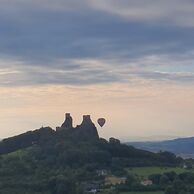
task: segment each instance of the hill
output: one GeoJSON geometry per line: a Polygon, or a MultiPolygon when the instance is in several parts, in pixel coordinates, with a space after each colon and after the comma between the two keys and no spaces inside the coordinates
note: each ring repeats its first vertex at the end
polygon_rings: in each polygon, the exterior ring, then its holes
{"type": "Polygon", "coordinates": [[[193,151],[194,143],[194,137],[191,137],[187,138],[180,138],[172,140],[163,141],[157,142],[128,142],[127,145],[131,145],[140,149],[142,149],[147,150],[152,152],[167,151],[174,153],[183,157],[187,158],[189,157],[194,158],[194,149],[193,151]]]}
{"type": "Polygon", "coordinates": [[[164,166],[175,167],[183,164],[183,160],[168,152],[154,153],[137,149],[132,146],[128,146],[120,143],[120,141],[114,138],[110,138],[108,141],[99,137],[96,127],[91,120],[89,115],[84,116],[81,124],[74,128],[72,124],[72,119],[70,114],[66,114],[66,118],[63,124],[55,130],[49,127],[42,128],[13,137],[5,139],[0,143],[0,191],[4,194],[19,194],[23,193],[34,194],[61,194],[65,193],[70,194],[81,194],[85,183],[100,180],[97,172],[104,170],[109,171],[114,175],[118,175],[122,176],[126,174],[125,169],[131,167],[156,166],[164,166]]]}

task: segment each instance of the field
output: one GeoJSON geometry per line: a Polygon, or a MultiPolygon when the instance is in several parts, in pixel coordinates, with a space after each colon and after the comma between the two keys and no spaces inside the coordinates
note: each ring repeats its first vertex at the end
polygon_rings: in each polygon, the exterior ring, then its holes
{"type": "Polygon", "coordinates": [[[27,150],[29,149],[20,149],[22,150],[18,150],[14,152],[12,152],[1,156],[4,158],[15,157],[22,157],[27,154],[27,150]]]}
{"type": "MultiPolygon", "coordinates": [[[[123,192],[118,194],[164,194],[164,192],[160,191],[156,191],[158,192],[123,192]]],[[[111,192],[109,192],[107,191],[108,192],[104,191],[106,192],[100,193],[98,194],[111,194],[111,192]]]]}
{"type": "Polygon", "coordinates": [[[153,174],[162,174],[164,173],[173,171],[177,173],[178,174],[185,172],[191,172],[191,170],[187,170],[179,167],[174,168],[172,167],[136,167],[138,168],[133,168],[127,169],[130,174],[133,174],[137,176],[143,178],[141,179],[146,178],[150,175],[153,174]]]}
{"type": "Polygon", "coordinates": [[[160,191],[156,192],[131,192],[119,193],[122,194],[164,194],[164,192],[160,191]]]}

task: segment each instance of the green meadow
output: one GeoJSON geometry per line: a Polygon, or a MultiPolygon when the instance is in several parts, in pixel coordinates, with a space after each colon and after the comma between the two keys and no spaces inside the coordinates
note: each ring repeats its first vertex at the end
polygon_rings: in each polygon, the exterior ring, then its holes
{"type": "Polygon", "coordinates": [[[129,192],[119,193],[122,194],[164,194],[164,192],[160,191],[156,192],[129,192]]]}
{"type": "Polygon", "coordinates": [[[131,168],[127,169],[129,173],[135,175],[139,177],[146,178],[150,175],[153,174],[162,174],[164,173],[173,171],[177,173],[178,174],[185,172],[191,172],[191,170],[187,170],[180,167],[138,167],[136,168],[131,168]]]}
{"type": "MultiPolygon", "coordinates": [[[[165,193],[161,191],[157,191],[155,192],[122,192],[118,194],[163,194],[165,193]]],[[[108,192],[98,193],[101,194],[111,194],[110,190],[109,192],[107,191],[108,192]]]]}

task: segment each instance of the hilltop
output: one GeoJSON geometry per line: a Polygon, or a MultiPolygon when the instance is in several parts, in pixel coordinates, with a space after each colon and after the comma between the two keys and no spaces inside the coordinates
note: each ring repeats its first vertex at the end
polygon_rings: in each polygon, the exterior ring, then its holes
{"type": "Polygon", "coordinates": [[[84,141],[89,142],[95,142],[99,140],[99,137],[96,126],[95,126],[90,117],[90,115],[85,115],[84,114],[82,123],[74,128],[73,125],[73,120],[69,113],[66,113],[64,123],[60,126],[62,127],[56,127],[56,130],[53,129],[49,127],[42,127],[33,131],[29,131],[25,133],[12,137],[5,139],[4,138],[0,144],[0,154],[2,154],[12,152],[21,149],[37,145],[40,145],[45,144],[45,145],[68,141],[75,142],[80,142],[84,141]]]}
{"type": "Polygon", "coordinates": [[[97,172],[104,170],[109,171],[112,175],[123,176],[127,175],[126,168],[134,167],[153,166],[165,166],[174,167],[181,166],[184,161],[173,154],[168,152],[153,153],[122,144],[118,139],[110,138],[109,141],[99,137],[97,129],[89,115],[85,115],[81,124],[73,128],[73,120],[70,114],[68,113],[62,125],[55,130],[49,127],[43,127],[33,131],[29,131],[20,135],[4,139],[0,144],[0,151],[1,155],[0,160],[0,191],[4,194],[18,194],[26,192],[29,194],[74,194],[83,193],[83,184],[93,181],[102,181],[97,172]]]}

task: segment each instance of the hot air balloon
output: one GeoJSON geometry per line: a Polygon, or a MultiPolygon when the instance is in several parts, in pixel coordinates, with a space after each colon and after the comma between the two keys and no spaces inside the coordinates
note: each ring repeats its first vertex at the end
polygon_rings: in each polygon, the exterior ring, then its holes
{"type": "Polygon", "coordinates": [[[104,118],[99,118],[98,121],[97,121],[100,126],[103,127],[106,121],[104,118]]]}

